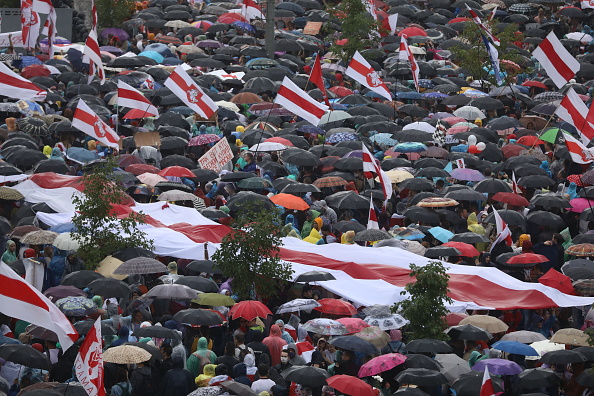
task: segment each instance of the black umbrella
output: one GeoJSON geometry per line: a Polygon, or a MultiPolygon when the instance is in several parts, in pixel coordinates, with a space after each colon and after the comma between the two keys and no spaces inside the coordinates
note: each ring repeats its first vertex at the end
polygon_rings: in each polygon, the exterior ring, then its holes
{"type": "Polygon", "coordinates": [[[355,336],[340,336],[332,338],[329,343],[339,348],[347,350],[354,351],[361,353],[365,355],[374,355],[379,353],[379,350],[371,343],[359,337],[355,336]]]}
{"type": "MultiPolygon", "coordinates": [[[[498,213],[503,220],[510,226],[516,226],[525,227],[526,220],[523,215],[515,211],[511,210],[498,210],[498,213]]],[[[492,224],[496,223],[495,217],[493,213],[491,213],[482,221],[492,224]]]]}
{"type": "Polygon", "coordinates": [[[535,389],[549,386],[558,384],[560,382],[560,378],[557,376],[553,370],[546,368],[536,368],[532,369],[528,369],[519,374],[518,377],[521,390],[522,389],[535,389]]]}
{"type": "Polygon", "coordinates": [[[544,353],[540,359],[540,362],[548,364],[553,364],[558,365],[562,364],[579,363],[586,362],[587,358],[578,352],[570,350],[557,350],[544,353]]]}
{"type": "Polygon", "coordinates": [[[456,242],[462,242],[471,244],[478,243],[484,243],[489,242],[489,238],[487,236],[472,232],[464,232],[466,233],[455,234],[451,239],[451,241],[456,242]]]}
{"type": "Polygon", "coordinates": [[[190,126],[183,116],[173,113],[165,113],[160,116],[157,120],[155,120],[154,124],[158,129],[158,127],[166,125],[178,127],[186,130],[190,130],[190,126]]]}
{"type": "Polygon", "coordinates": [[[66,174],[70,172],[70,168],[66,165],[64,161],[60,160],[52,159],[46,159],[48,160],[43,160],[37,163],[33,170],[33,173],[37,173],[52,172],[60,174],[66,174]]]}
{"type": "Polygon", "coordinates": [[[46,370],[50,370],[51,366],[50,362],[47,356],[29,345],[17,344],[5,344],[0,346],[0,358],[18,364],[20,364],[26,367],[34,368],[38,368],[46,370]]]}
{"type": "Polygon", "coordinates": [[[210,260],[195,260],[187,264],[186,269],[199,273],[203,272],[211,274],[212,273],[218,274],[222,274],[222,271],[217,267],[215,262],[210,260]]]}
{"type": "Polygon", "coordinates": [[[30,149],[37,150],[39,149],[39,146],[34,142],[30,139],[23,137],[16,136],[16,137],[9,136],[9,139],[2,144],[2,150],[3,150],[9,147],[16,146],[23,146],[30,149]]]}
{"type": "Polygon", "coordinates": [[[429,395],[418,388],[408,387],[400,387],[398,390],[392,393],[393,396],[429,396],[429,395]]]}
{"type": "Polygon", "coordinates": [[[25,149],[20,149],[13,152],[6,157],[6,161],[16,167],[20,168],[24,170],[31,169],[34,165],[43,160],[46,160],[47,158],[42,152],[35,150],[24,148],[25,149]]]}
{"type": "Polygon", "coordinates": [[[320,189],[314,185],[310,184],[300,183],[293,183],[295,184],[290,184],[283,188],[281,192],[284,193],[298,195],[309,192],[315,192],[319,193],[320,189]]]}
{"type": "Polygon", "coordinates": [[[541,188],[548,187],[555,184],[555,181],[547,176],[541,175],[532,175],[528,176],[522,177],[518,180],[518,185],[524,187],[537,188],[541,188]]]}
{"type": "Polygon", "coordinates": [[[368,242],[384,240],[388,239],[392,239],[392,235],[384,231],[375,229],[369,229],[360,232],[355,235],[354,241],[359,242],[368,242]]]}
{"type": "Polygon", "coordinates": [[[571,350],[582,354],[589,362],[594,361],[594,347],[587,347],[584,346],[576,348],[571,350]]]}
{"type": "Polygon", "coordinates": [[[343,209],[360,210],[367,208],[369,208],[369,200],[353,191],[341,191],[326,197],[326,201],[328,205],[336,209],[343,210],[343,209]]]}
{"type": "MultiPolygon", "coordinates": [[[[469,373],[463,374],[452,384],[452,388],[456,391],[456,396],[475,396],[480,393],[484,372],[476,372],[474,371],[469,373]]],[[[503,381],[499,378],[495,376],[491,375],[491,379],[493,386],[495,392],[503,392],[503,381]]]]}
{"type": "Polygon", "coordinates": [[[361,170],[363,169],[363,162],[361,158],[355,157],[345,157],[347,158],[342,158],[334,163],[334,168],[344,171],[348,171],[361,170]]]}
{"type": "Polygon", "coordinates": [[[422,354],[411,354],[407,356],[406,360],[401,367],[405,367],[406,369],[417,368],[421,368],[435,371],[439,372],[442,367],[436,360],[422,354]]]}
{"type": "Polygon", "coordinates": [[[286,162],[296,165],[307,166],[317,166],[321,164],[319,158],[312,153],[301,149],[295,148],[290,148],[281,153],[281,159],[286,162]]]}
{"type": "Polygon", "coordinates": [[[88,285],[91,292],[95,295],[99,295],[105,298],[123,298],[127,297],[131,294],[131,290],[127,284],[119,280],[111,278],[101,278],[95,280],[88,285]]]}
{"type": "Polygon", "coordinates": [[[432,224],[436,225],[440,224],[440,220],[439,215],[435,210],[429,208],[414,206],[416,207],[410,207],[402,214],[406,217],[415,222],[420,222],[428,224],[432,224]]]}
{"type": "Polygon", "coordinates": [[[476,184],[474,188],[478,192],[494,194],[498,192],[512,192],[511,187],[505,182],[501,180],[493,178],[490,178],[483,180],[476,184]]]}
{"type": "Polygon", "coordinates": [[[248,172],[238,171],[240,172],[236,172],[228,173],[226,174],[221,177],[221,181],[230,182],[237,182],[242,180],[251,178],[256,177],[253,173],[249,172],[248,172]]]}
{"type": "Polygon", "coordinates": [[[424,368],[410,368],[412,369],[407,369],[399,373],[395,378],[396,381],[403,384],[411,384],[423,386],[439,386],[443,384],[448,382],[447,378],[442,374],[438,371],[428,369],[424,368]]]}
{"type": "MultiPolygon", "coordinates": [[[[80,321],[75,323],[74,326],[77,332],[81,335],[86,335],[94,326],[96,320],[86,320],[80,321]]],[[[101,325],[101,330],[102,336],[109,335],[117,335],[118,333],[116,329],[109,325],[102,322],[101,325]]]]}
{"type": "Polygon", "coordinates": [[[337,280],[331,273],[322,271],[309,271],[301,274],[294,279],[294,282],[299,282],[304,283],[324,281],[337,280]]]}
{"type": "Polygon", "coordinates": [[[399,185],[400,190],[406,189],[419,191],[428,190],[433,190],[434,184],[430,181],[426,179],[422,178],[412,178],[403,181],[399,185]]]}
{"type": "Polygon", "coordinates": [[[149,343],[135,342],[127,342],[123,345],[130,345],[138,347],[142,349],[143,349],[151,354],[151,358],[157,360],[161,361],[165,358],[164,357],[160,350],[153,346],[148,344],[149,343]]]}
{"type": "Polygon", "coordinates": [[[539,225],[548,229],[561,229],[565,227],[565,221],[560,216],[550,212],[546,211],[535,211],[528,214],[527,220],[531,222],[539,225]]]}
{"type": "Polygon", "coordinates": [[[454,340],[490,340],[492,337],[491,333],[483,329],[473,325],[466,324],[464,325],[452,326],[445,332],[454,340]]]}
{"type": "Polygon", "coordinates": [[[320,387],[327,384],[327,380],[330,376],[327,370],[311,366],[294,366],[282,371],[281,375],[285,380],[306,386],[313,387],[320,387]]]}
{"type": "MultiPolygon", "coordinates": [[[[569,260],[561,267],[561,271],[575,281],[581,279],[594,279],[594,261],[582,258],[578,258],[580,259],[569,260]]],[[[584,243],[582,242],[575,242],[575,238],[572,242],[577,243],[584,243]]]]}
{"type": "MultiPolygon", "coordinates": [[[[442,169],[447,165],[448,161],[442,159],[434,158],[420,158],[414,162],[413,168],[416,169],[428,168],[431,167],[438,168],[442,169]]],[[[449,173],[447,177],[451,177],[449,175],[449,173]]]]}
{"type": "Polygon", "coordinates": [[[104,278],[104,276],[95,271],[87,270],[82,270],[80,271],[73,272],[65,276],[62,280],[61,284],[66,285],[73,286],[82,289],[86,288],[91,282],[97,279],[104,278]]]}
{"type": "Polygon", "coordinates": [[[192,159],[177,154],[173,154],[175,155],[170,155],[162,159],[160,163],[161,167],[164,168],[172,166],[180,166],[184,167],[188,169],[192,169],[196,168],[196,165],[192,159]]]}
{"type": "Polygon", "coordinates": [[[241,191],[235,195],[228,201],[227,205],[231,211],[236,211],[253,209],[256,210],[260,209],[263,210],[271,210],[275,208],[274,204],[268,197],[249,191],[241,191]]]}
{"type": "Polygon", "coordinates": [[[467,188],[462,188],[456,190],[450,191],[445,194],[445,197],[453,199],[457,201],[485,201],[487,198],[481,193],[477,191],[467,188]]]}
{"type": "Polygon", "coordinates": [[[195,325],[214,326],[219,325],[223,323],[223,319],[220,315],[215,312],[210,310],[202,309],[191,308],[179,311],[174,315],[173,319],[183,324],[191,325],[195,325]]]}
{"type": "Polygon", "coordinates": [[[547,193],[543,194],[538,194],[533,197],[530,202],[535,205],[541,206],[548,209],[551,208],[563,208],[563,209],[572,207],[568,199],[563,196],[552,193],[547,193]]]}
{"type": "Polygon", "coordinates": [[[344,233],[351,230],[357,232],[363,231],[367,228],[364,226],[357,222],[351,221],[341,221],[333,225],[333,229],[338,231],[342,233],[344,233]]]}
{"type": "Polygon", "coordinates": [[[174,284],[180,284],[185,285],[195,290],[205,292],[209,292],[218,293],[219,289],[216,283],[210,279],[205,278],[201,276],[183,276],[176,280],[174,284]]]}
{"type": "Polygon", "coordinates": [[[121,261],[127,261],[134,258],[141,257],[154,258],[154,254],[150,250],[136,247],[128,248],[119,250],[113,253],[112,256],[117,259],[121,261]]]}
{"type": "Polygon", "coordinates": [[[428,353],[432,354],[443,353],[452,353],[452,349],[450,345],[443,341],[432,339],[417,339],[413,340],[406,345],[407,352],[412,353],[428,353]]]}
{"type": "Polygon", "coordinates": [[[174,339],[178,339],[182,336],[175,331],[175,330],[167,328],[163,326],[149,326],[145,327],[141,327],[134,331],[132,335],[138,337],[150,337],[157,338],[174,339]]]}
{"type": "Polygon", "coordinates": [[[440,177],[444,177],[446,178],[451,177],[449,173],[443,169],[434,167],[429,167],[421,169],[420,170],[416,172],[415,177],[422,177],[429,178],[440,177]]]}
{"type": "Polygon", "coordinates": [[[207,169],[197,168],[199,169],[192,169],[192,171],[195,175],[196,177],[192,179],[195,179],[199,182],[206,182],[211,181],[219,177],[219,175],[215,172],[211,170],[207,169]]]}
{"type": "Polygon", "coordinates": [[[576,379],[578,384],[584,387],[590,388],[594,388],[594,377],[590,371],[591,370],[585,370],[576,379]]]}
{"type": "Polygon", "coordinates": [[[462,253],[459,250],[453,247],[443,246],[430,247],[432,248],[427,249],[424,256],[428,258],[434,258],[447,257],[458,256],[462,253]]]}

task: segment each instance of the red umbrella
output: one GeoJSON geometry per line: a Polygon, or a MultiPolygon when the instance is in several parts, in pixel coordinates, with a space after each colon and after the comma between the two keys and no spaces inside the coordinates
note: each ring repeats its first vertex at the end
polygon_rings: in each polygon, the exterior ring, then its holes
{"type": "Polygon", "coordinates": [[[535,136],[531,136],[527,135],[522,137],[517,140],[517,143],[520,144],[528,146],[538,145],[545,144],[545,142],[541,140],[537,137],[535,136]]]}
{"type": "Polygon", "coordinates": [[[445,320],[448,326],[455,326],[459,324],[463,319],[469,316],[468,314],[460,313],[449,313],[445,316],[445,320]]]}
{"type": "Polygon", "coordinates": [[[519,156],[520,152],[526,149],[526,147],[514,144],[509,144],[501,148],[505,158],[509,158],[517,156],[519,156]]]}
{"type": "Polygon", "coordinates": [[[185,167],[177,166],[171,166],[161,170],[158,174],[159,175],[163,177],[169,176],[174,177],[187,177],[191,178],[196,177],[196,175],[185,167]]]}
{"type": "Polygon", "coordinates": [[[546,85],[543,83],[539,81],[526,81],[521,85],[523,86],[534,87],[539,88],[548,89],[546,85]]]}
{"type": "Polygon", "coordinates": [[[160,169],[156,167],[151,165],[145,164],[134,164],[127,166],[125,169],[126,171],[131,173],[134,175],[140,175],[144,173],[151,173],[155,174],[159,173],[160,169]]]}
{"type": "Polygon", "coordinates": [[[293,147],[294,145],[292,142],[287,139],[280,137],[273,137],[265,140],[263,141],[266,142],[273,142],[282,144],[288,147],[293,147]]]}
{"type": "Polygon", "coordinates": [[[353,91],[347,88],[340,86],[336,86],[332,87],[328,90],[336,94],[337,96],[342,97],[343,97],[354,94],[353,93],[353,91]]]}
{"type": "Polygon", "coordinates": [[[49,69],[43,65],[30,65],[32,66],[27,66],[23,68],[21,72],[21,76],[28,79],[32,77],[38,77],[40,76],[47,77],[51,75],[51,73],[49,69]]]}
{"type": "Polygon", "coordinates": [[[322,305],[313,309],[329,314],[345,316],[351,316],[357,312],[353,305],[345,301],[331,298],[327,298],[317,301],[322,305]]]}
{"type": "Polygon", "coordinates": [[[427,36],[427,34],[425,30],[421,28],[415,27],[409,27],[404,29],[398,33],[398,36],[404,36],[408,37],[417,36],[427,36]]]}
{"type": "Polygon", "coordinates": [[[359,318],[339,318],[341,319],[337,319],[337,321],[345,325],[347,328],[350,334],[358,333],[359,332],[365,328],[370,327],[370,325],[361,319],[359,318]]]}
{"type": "Polygon", "coordinates": [[[457,249],[461,252],[461,256],[468,257],[474,257],[479,256],[479,253],[477,249],[472,245],[467,243],[459,242],[448,242],[440,246],[442,246],[453,247],[457,249]]]}
{"type": "Polygon", "coordinates": [[[227,13],[220,15],[217,21],[221,23],[231,24],[232,23],[238,21],[245,22],[249,23],[249,22],[245,17],[238,13],[227,13]]]}
{"type": "Polygon", "coordinates": [[[451,24],[461,22],[465,22],[470,21],[470,19],[465,17],[458,17],[449,21],[448,24],[451,24]]]}
{"type": "Polygon", "coordinates": [[[253,320],[257,317],[265,318],[269,315],[272,315],[272,313],[268,307],[259,301],[251,300],[245,300],[247,301],[242,301],[236,304],[230,309],[229,313],[232,319],[243,318],[249,321],[253,320]]]}
{"type": "Polygon", "coordinates": [[[335,375],[327,379],[328,385],[342,393],[346,395],[359,396],[375,396],[375,393],[370,385],[358,378],[348,375],[335,375]]]}
{"type": "Polygon", "coordinates": [[[501,192],[497,192],[493,197],[493,201],[504,203],[515,206],[528,206],[529,202],[527,199],[520,195],[513,193],[501,192]]]}
{"type": "Polygon", "coordinates": [[[512,257],[507,260],[506,264],[510,265],[521,266],[525,266],[529,267],[540,263],[544,263],[549,261],[546,256],[538,254],[530,253],[523,253],[512,257]]]}
{"type": "Polygon", "coordinates": [[[546,274],[539,278],[539,283],[543,284],[550,287],[557,289],[562,292],[566,294],[573,295],[577,295],[572,284],[571,278],[551,268],[546,274]]]}

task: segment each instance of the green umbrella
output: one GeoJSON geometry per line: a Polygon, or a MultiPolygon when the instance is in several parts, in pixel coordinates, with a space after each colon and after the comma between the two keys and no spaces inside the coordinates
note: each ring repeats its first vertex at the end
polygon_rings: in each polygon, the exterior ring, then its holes
{"type": "Polygon", "coordinates": [[[549,128],[543,132],[539,137],[539,139],[553,144],[562,143],[562,142],[558,141],[562,138],[562,133],[570,134],[566,131],[559,128],[549,128]]]}
{"type": "Polygon", "coordinates": [[[241,180],[238,184],[238,187],[245,189],[252,190],[256,189],[271,188],[272,186],[270,182],[267,179],[259,177],[254,177],[250,178],[241,180]]]}

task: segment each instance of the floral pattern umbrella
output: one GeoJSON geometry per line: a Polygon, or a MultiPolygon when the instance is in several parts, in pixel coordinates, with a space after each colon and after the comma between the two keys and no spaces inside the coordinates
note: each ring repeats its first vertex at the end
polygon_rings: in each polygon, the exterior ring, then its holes
{"type": "Polygon", "coordinates": [[[392,353],[390,354],[385,354],[372,359],[363,365],[360,369],[358,375],[360,378],[376,375],[386,371],[390,370],[395,367],[402,364],[406,361],[406,356],[396,353],[392,353]]]}
{"type": "Polygon", "coordinates": [[[389,314],[387,315],[368,316],[363,320],[371,326],[376,326],[383,330],[399,329],[410,322],[399,314],[389,314]]]}
{"type": "Polygon", "coordinates": [[[77,296],[70,296],[59,300],[55,303],[58,308],[67,316],[87,316],[96,312],[97,308],[93,301],[85,297],[77,296]]]}
{"type": "Polygon", "coordinates": [[[357,333],[368,327],[370,327],[371,326],[361,319],[357,318],[341,318],[336,321],[345,325],[350,334],[357,333]]]}
{"type": "Polygon", "coordinates": [[[335,320],[323,318],[316,318],[318,319],[313,319],[305,323],[302,327],[306,330],[313,333],[317,334],[326,335],[342,335],[350,333],[345,325],[335,320]]]}

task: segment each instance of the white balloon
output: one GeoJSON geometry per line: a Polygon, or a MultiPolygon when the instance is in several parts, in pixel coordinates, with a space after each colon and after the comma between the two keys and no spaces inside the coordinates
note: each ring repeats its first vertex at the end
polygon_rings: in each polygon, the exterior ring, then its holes
{"type": "Polygon", "coordinates": [[[486,143],[482,142],[480,142],[476,144],[476,146],[479,150],[480,151],[486,150],[485,149],[486,147],[486,143]]]}
{"type": "Polygon", "coordinates": [[[475,135],[469,135],[468,140],[468,145],[472,146],[477,144],[477,139],[475,135]]]}

